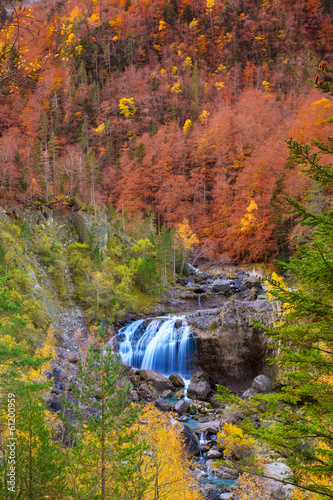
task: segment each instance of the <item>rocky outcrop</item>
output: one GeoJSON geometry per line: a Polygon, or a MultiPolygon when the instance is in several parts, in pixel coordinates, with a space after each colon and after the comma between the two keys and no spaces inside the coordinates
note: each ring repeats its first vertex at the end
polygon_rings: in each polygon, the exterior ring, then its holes
{"type": "Polygon", "coordinates": [[[196,456],[200,454],[200,449],[199,440],[197,436],[188,425],[184,424],[182,426],[182,430],[181,432],[184,439],[184,443],[186,451],[189,456],[196,456]]]}
{"type": "Polygon", "coordinates": [[[207,310],[198,310],[187,315],[187,320],[192,328],[193,334],[196,339],[198,360],[199,365],[218,383],[226,383],[231,380],[250,380],[260,374],[274,376],[273,368],[268,366],[267,357],[272,354],[266,335],[260,330],[253,326],[253,320],[259,321],[266,325],[273,325],[278,315],[276,304],[267,300],[237,300],[233,299],[223,303],[221,307],[207,310]]]}
{"type": "Polygon", "coordinates": [[[188,387],[187,393],[188,397],[192,398],[192,399],[205,401],[211,391],[211,387],[209,383],[209,375],[201,369],[197,369],[192,373],[190,383],[188,387]]]}
{"type": "Polygon", "coordinates": [[[271,380],[270,378],[262,374],[256,377],[253,382],[252,385],[253,390],[259,393],[266,393],[270,390],[272,385],[271,380]]]}
{"type": "Polygon", "coordinates": [[[95,218],[86,213],[87,212],[79,211],[73,214],[73,223],[78,233],[80,242],[90,245],[93,239],[94,243],[101,249],[107,245],[108,240],[110,236],[110,231],[109,226],[107,222],[106,215],[103,221],[103,217],[95,218]]]}
{"type": "Polygon", "coordinates": [[[169,379],[176,388],[183,388],[185,385],[184,381],[180,375],[173,373],[168,377],[169,379]]]}
{"type": "Polygon", "coordinates": [[[142,379],[146,382],[151,385],[159,392],[161,392],[167,390],[171,391],[173,389],[173,385],[171,381],[167,378],[160,374],[152,370],[140,370],[139,374],[142,379]]]}

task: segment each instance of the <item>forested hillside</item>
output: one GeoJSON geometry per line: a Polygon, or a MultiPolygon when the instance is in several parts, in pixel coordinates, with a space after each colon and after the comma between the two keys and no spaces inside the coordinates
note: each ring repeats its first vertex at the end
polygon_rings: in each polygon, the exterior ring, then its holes
{"type": "Polygon", "coordinates": [[[296,221],[277,197],[282,193],[309,204],[318,203],[317,186],[290,164],[286,167],[287,151],[283,140],[290,137],[307,142],[312,135],[320,139],[327,135],[326,119],[331,114],[332,102],[314,89],[310,82],[321,59],[329,60],[333,42],[332,3],[328,0],[182,0],[115,0],[49,1],[22,8],[7,1],[1,10],[0,193],[1,203],[88,203],[95,207],[112,207],[121,215],[154,213],[159,231],[164,223],[171,229],[187,218],[200,241],[204,256],[239,261],[269,260],[289,252],[294,242],[302,237],[296,221]]]}

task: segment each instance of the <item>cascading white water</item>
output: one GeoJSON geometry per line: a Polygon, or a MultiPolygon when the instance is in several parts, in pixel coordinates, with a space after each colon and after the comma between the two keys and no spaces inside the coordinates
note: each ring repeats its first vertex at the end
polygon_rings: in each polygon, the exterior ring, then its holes
{"type": "Polygon", "coordinates": [[[193,359],[194,344],[190,328],[187,322],[183,317],[162,317],[154,319],[147,324],[147,320],[139,320],[132,323],[121,329],[117,336],[119,348],[119,353],[124,363],[137,368],[154,370],[164,375],[169,375],[172,373],[177,373],[187,380],[193,367],[193,359]]]}

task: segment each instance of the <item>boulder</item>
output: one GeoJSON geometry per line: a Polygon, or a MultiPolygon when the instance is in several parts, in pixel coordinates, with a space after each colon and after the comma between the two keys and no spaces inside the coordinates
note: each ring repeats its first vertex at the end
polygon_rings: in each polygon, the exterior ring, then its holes
{"type": "Polygon", "coordinates": [[[207,453],[207,459],[221,459],[223,457],[223,453],[221,451],[214,449],[210,449],[207,453]]]}
{"type": "Polygon", "coordinates": [[[209,376],[205,371],[200,368],[199,368],[192,372],[190,379],[191,383],[197,383],[203,381],[209,382],[209,376]]]}
{"type": "Polygon", "coordinates": [[[240,474],[237,470],[229,468],[222,466],[214,468],[214,471],[217,478],[223,479],[234,480],[238,478],[240,474]]]}
{"type": "Polygon", "coordinates": [[[169,411],[172,409],[172,405],[166,400],[162,398],[158,398],[154,403],[156,407],[157,408],[162,411],[169,411]]]}
{"type": "Polygon", "coordinates": [[[201,382],[191,382],[188,388],[187,392],[187,396],[190,398],[204,401],[208,398],[207,397],[211,390],[210,384],[208,382],[204,381],[199,381],[201,382]]]}
{"type": "Polygon", "coordinates": [[[271,387],[271,382],[270,378],[265,375],[261,374],[256,377],[253,382],[252,387],[255,391],[261,393],[268,393],[271,387]]]}
{"type": "Polygon", "coordinates": [[[180,415],[181,415],[185,414],[188,410],[189,408],[189,404],[187,401],[181,400],[175,404],[174,408],[176,412],[180,415]]]}
{"type": "MultiPolygon", "coordinates": [[[[289,500],[293,497],[294,491],[294,486],[290,485],[282,484],[281,482],[275,481],[271,479],[264,479],[263,482],[264,482],[265,490],[269,492],[270,498],[278,500],[289,500]]],[[[281,480],[287,480],[288,476],[292,476],[292,471],[287,465],[282,462],[274,462],[264,466],[264,471],[265,475],[281,480]]]]}
{"type": "Polygon", "coordinates": [[[143,383],[141,384],[140,384],[138,389],[140,393],[144,393],[141,395],[146,398],[147,398],[148,395],[149,400],[153,400],[157,399],[158,395],[158,393],[156,389],[151,385],[146,384],[148,383],[143,383]]]}
{"type": "Polygon", "coordinates": [[[257,392],[252,388],[247,389],[241,396],[241,398],[242,398],[246,399],[256,394],[257,392]]]}
{"type": "Polygon", "coordinates": [[[213,282],[212,287],[214,292],[229,293],[231,293],[232,290],[229,281],[224,279],[218,279],[213,282]]]}
{"type": "Polygon", "coordinates": [[[247,289],[256,288],[259,290],[261,290],[263,289],[261,284],[259,280],[248,278],[243,281],[244,284],[247,289]]]}
{"type": "Polygon", "coordinates": [[[233,493],[231,492],[225,492],[221,494],[219,498],[221,500],[229,500],[233,498],[233,493]]]}
{"type": "Polygon", "coordinates": [[[199,440],[197,436],[194,432],[188,425],[184,424],[182,426],[182,431],[181,431],[184,438],[184,440],[185,448],[189,456],[196,456],[200,454],[200,451],[199,440]]]}
{"type": "Polygon", "coordinates": [[[191,404],[188,410],[188,413],[191,415],[195,415],[197,413],[197,409],[196,405],[192,404],[191,404]]]}
{"type": "Polygon", "coordinates": [[[184,381],[180,375],[173,373],[168,377],[171,382],[175,387],[180,388],[184,387],[185,385],[184,381]]]}
{"type": "Polygon", "coordinates": [[[167,378],[163,376],[152,370],[141,370],[140,373],[141,378],[145,380],[146,382],[151,384],[158,392],[161,392],[167,390],[171,390],[173,389],[173,385],[171,381],[167,378]]]}
{"type": "Polygon", "coordinates": [[[174,393],[176,394],[174,394],[176,398],[180,398],[179,399],[184,397],[184,391],[183,389],[179,389],[179,390],[174,393]]]}
{"type": "Polygon", "coordinates": [[[198,432],[202,433],[202,432],[206,435],[210,434],[210,435],[218,433],[221,428],[222,425],[224,425],[224,421],[218,420],[214,420],[212,421],[208,421],[203,423],[199,423],[198,426],[199,427],[198,432]]]}
{"type": "Polygon", "coordinates": [[[197,277],[201,281],[205,281],[212,278],[214,276],[209,272],[204,272],[200,273],[197,277]]]}
{"type": "Polygon", "coordinates": [[[167,389],[168,390],[165,390],[160,393],[160,397],[164,399],[172,397],[173,393],[173,392],[167,389]]]}
{"type": "Polygon", "coordinates": [[[69,362],[74,364],[78,362],[79,361],[78,354],[75,350],[71,350],[67,356],[67,359],[69,362]]]}
{"type": "Polygon", "coordinates": [[[211,487],[207,487],[204,491],[204,499],[207,500],[219,500],[220,496],[220,492],[216,488],[209,486],[211,487]]]}

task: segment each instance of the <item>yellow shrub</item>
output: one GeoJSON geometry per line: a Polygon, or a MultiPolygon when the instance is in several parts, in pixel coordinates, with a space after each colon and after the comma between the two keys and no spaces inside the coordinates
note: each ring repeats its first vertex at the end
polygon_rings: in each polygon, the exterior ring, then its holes
{"type": "Polygon", "coordinates": [[[227,459],[232,459],[237,460],[249,458],[251,457],[256,449],[254,438],[245,436],[242,429],[230,423],[226,423],[223,428],[222,432],[218,433],[217,440],[218,445],[224,448],[224,454],[227,459]]]}

